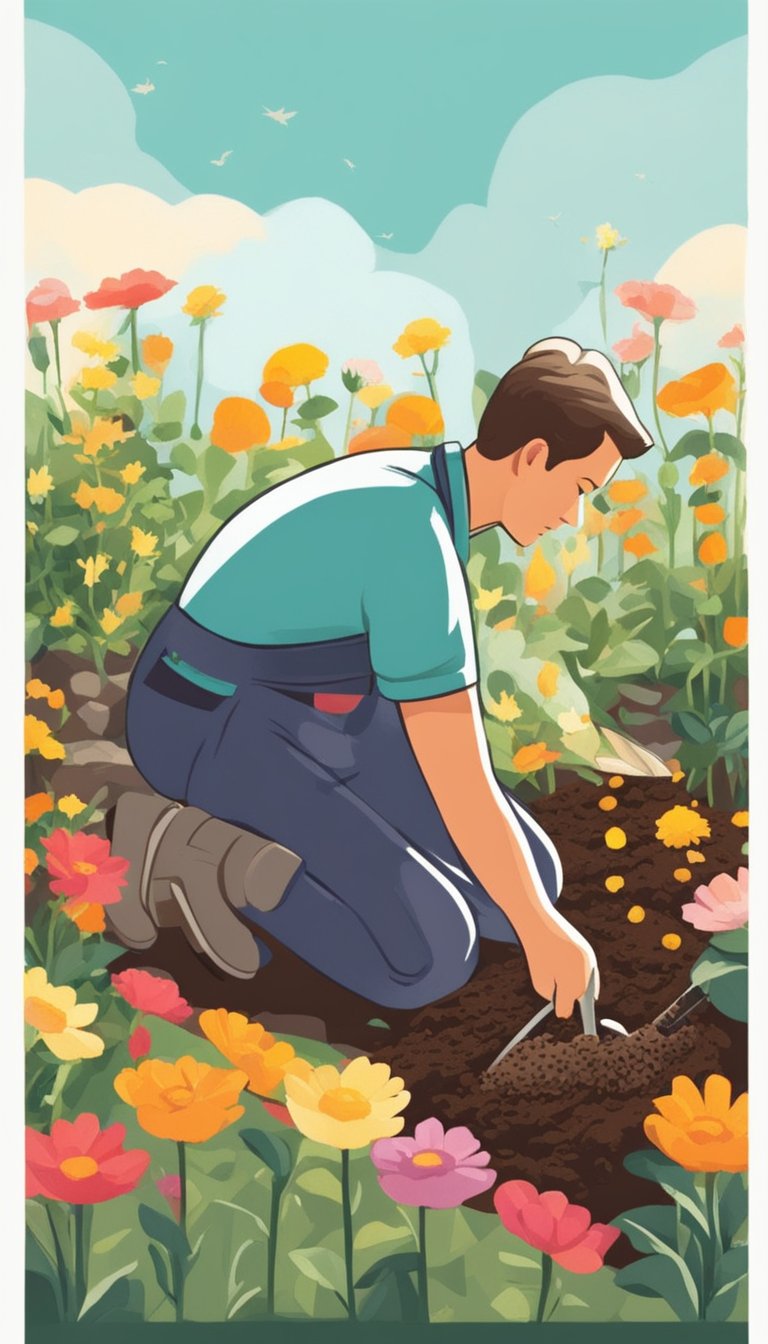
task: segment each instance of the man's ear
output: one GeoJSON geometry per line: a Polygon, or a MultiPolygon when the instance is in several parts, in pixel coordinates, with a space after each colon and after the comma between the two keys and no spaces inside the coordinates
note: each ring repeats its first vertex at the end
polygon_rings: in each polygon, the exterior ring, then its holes
{"type": "Polygon", "coordinates": [[[523,461],[526,466],[530,466],[536,463],[540,466],[545,466],[547,461],[549,451],[547,442],[542,438],[534,438],[523,446],[521,452],[521,456],[523,461]]]}

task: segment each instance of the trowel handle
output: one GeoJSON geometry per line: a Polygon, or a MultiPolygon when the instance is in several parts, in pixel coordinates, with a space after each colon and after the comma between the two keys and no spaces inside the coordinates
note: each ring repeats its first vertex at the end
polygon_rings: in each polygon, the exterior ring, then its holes
{"type": "Polygon", "coordinates": [[[587,986],[583,994],[578,1000],[582,1023],[583,1033],[587,1035],[597,1036],[595,1009],[595,973],[593,968],[587,986]]]}

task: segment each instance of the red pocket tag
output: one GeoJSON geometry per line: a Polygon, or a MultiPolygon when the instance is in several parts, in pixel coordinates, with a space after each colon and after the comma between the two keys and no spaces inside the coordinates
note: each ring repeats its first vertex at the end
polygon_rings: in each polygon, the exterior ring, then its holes
{"type": "Polygon", "coordinates": [[[327,693],[314,693],[314,708],[327,713],[336,714],[348,713],[359,705],[364,696],[359,694],[355,695],[327,693]]]}

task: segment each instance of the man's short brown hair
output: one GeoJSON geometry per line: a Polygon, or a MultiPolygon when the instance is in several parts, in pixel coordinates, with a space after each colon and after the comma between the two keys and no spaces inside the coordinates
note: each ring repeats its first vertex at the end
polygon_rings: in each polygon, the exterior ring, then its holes
{"type": "Polygon", "coordinates": [[[480,418],[476,439],[478,454],[494,461],[510,455],[532,439],[543,438],[548,444],[547,470],[563,461],[591,455],[608,433],[623,458],[637,458],[653,447],[653,438],[638,417],[634,407],[609,359],[598,351],[583,349],[577,342],[564,338],[552,338],[535,343],[498,382],[480,418]]]}

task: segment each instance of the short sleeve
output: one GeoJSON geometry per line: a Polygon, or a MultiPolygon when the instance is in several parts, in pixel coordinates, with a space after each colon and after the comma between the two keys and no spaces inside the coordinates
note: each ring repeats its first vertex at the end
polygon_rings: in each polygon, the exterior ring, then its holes
{"type": "Polygon", "coordinates": [[[390,526],[371,538],[363,587],[363,618],[369,637],[370,656],[378,688],[383,696],[392,700],[424,699],[463,689],[478,682],[473,626],[465,575],[444,515],[431,488],[418,484],[407,491],[396,491],[390,526]]]}

